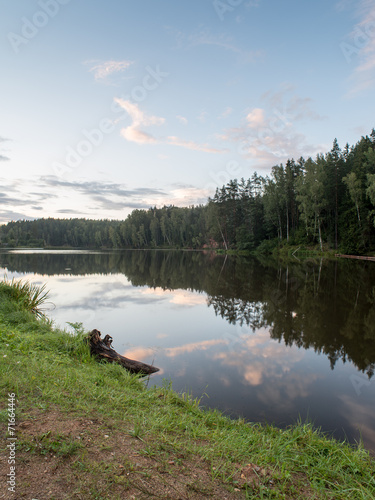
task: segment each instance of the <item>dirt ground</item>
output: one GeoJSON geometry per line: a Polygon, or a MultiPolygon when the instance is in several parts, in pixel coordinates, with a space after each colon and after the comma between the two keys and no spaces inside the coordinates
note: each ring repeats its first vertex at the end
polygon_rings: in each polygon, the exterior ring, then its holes
{"type": "Polygon", "coordinates": [[[19,422],[17,426],[16,477],[16,493],[7,491],[6,476],[9,472],[9,466],[7,462],[7,452],[2,451],[0,470],[2,480],[0,499],[55,500],[74,499],[126,499],[133,500],[153,498],[170,499],[192,499],[212,498],[226,500],[246,498],[245,485],[256,486],[260,478],[267,479],[272,489],[272,478],[262,469],[254,464],[249,464],[239,469],[234,489],[213,476],[210,466],[199,457],[186,457],[174,454],[168,447],[156,455],[145,442],[131,434],[124,423],[124,429],[114,428],[108,422],[84,418],[70,419],[59,411],[55,410],[44,413],[33,410],[26,420],[19,422]]]}

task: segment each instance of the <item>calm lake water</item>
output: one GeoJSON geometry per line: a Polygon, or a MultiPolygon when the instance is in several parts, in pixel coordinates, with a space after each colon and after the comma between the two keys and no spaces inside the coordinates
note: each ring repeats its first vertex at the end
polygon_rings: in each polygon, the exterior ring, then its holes
{"type": "Polygon", "coordinates": [[[0,252],[0,276],[26,278],[37,284],[47,283],[52,304],[47,313],[59,326],[69,329],[67,322],[81,322],[88,331],[95,328],[114,337],[113,347],[125,356],[158,366],[161,370],[149,380],[148,385],[163,385],[163,379],[171,380],[174,390],[191,392],[194,397],[202,397],[202,405],[219,408],[232,417],[243,416],[249,421],[265,421],[284,427],[301,419],[308,419],[323,430],[339,439],[354,442],[362,438],[366,447],[375,451],[375,349],[375,262],[311,260],[295,261],[288,264],[275,261],[206,254],[201,252],[167,251],[132,251],[114,252],[14,250],[0,252]]]}

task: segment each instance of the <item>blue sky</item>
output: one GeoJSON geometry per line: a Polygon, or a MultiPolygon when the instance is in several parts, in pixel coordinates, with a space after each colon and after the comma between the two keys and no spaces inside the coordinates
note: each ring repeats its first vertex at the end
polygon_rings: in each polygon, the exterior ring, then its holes
{"type": "Polygon", "coordinates": [[[305,1],[281,0],[106,0],[0,0],[0,58],[2,70],[0,80],[0,223],[18,219],[48,217],[124,218],[135,208],[173,204],[183,206],[205,202],[215,189],[232,178],[250,177],[255,171],[266,176],[273,166],[292,158],[306,157],[329,151],[336,136],[342,148],[355,143],[375,126],[375,3],[368,0],[305,1]]]}

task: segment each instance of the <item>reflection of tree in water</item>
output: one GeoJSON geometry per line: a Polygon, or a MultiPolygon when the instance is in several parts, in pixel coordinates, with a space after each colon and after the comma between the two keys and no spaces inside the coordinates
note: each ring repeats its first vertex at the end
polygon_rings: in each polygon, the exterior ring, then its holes
{"type": "Polygon", "coordinates": [[[124,274],[134,286],[159,287],[163,289],[184,289],[207,293],[209,306],[219,315],[232,324],[247,325],[254,330],[267,325],[272,338],[304,349],[312,348],[328,357],[333,368],[338,360],[349,360],[370,377],[374,374],[375,359],[375,266],[373,262],[331,261],[307,261],[303,263],[283,264],[268,260],[261,263],[257,259],[217,256],[200,252],[168,251],[125,251],[121,252],[75,254],[18,254],[0,253],[0,265],[12,271],[49,275],[64,274],[69,275],[96,274],[124,274]]]}
{"type": "Polygon", "coordinates": [[[215,297],[209,296],[208,301],[208,305],[213,307],[216,315],[219,315],[227,320],[231,324],[238,324],[241,326],[246,325],[252,328],[253,332],[258,329],[266,325],[264,319],[262,303],[260,302],[255,303],[244,300],[233,298],[225,298],[222,296],[217,296],[215,297]]]}
{"type": "Polygon", "coordinates": [[[98,253],[94,252],[76,253],[69,252],[65,253],[49,253],[0,253],[0,267],[6,267],[9,272],[34,273],[50,276],[53,275],[74,275],[97,274],[113,274],[121,272],[121,252],[98,253]]]}
{"type": "MultiPolygon", "coordinates": [[[[240,299],[222,294],[209,297],[209,305],[213,306],[215,313],[221,316],[231,323],[245,324],[253,329],[268,325],[271,338],[282,341],[287,345],[306,349],[313,348],[316,352],[325,354],[328,358],[332,369],[340,358],[344,364],[347,360],[352,361],[361,372],[366,372],[369,378],[373,377],[375,364],[375,285],[375,267],[372,263],[344,262],[317,262],[309,261],[302,265],[275,265],[273,274],[266,272],[260,289],[262,293],[259,301],[249,300],[246,295],[249,291],[245,286],[239,287],[244,294],[240,299]]],[[[255,278],[252,282],[254,287],[259,286],[259,281],[255,278]]],[[[236,279],[244,281],[244,277],[240,274],[236,279]]]]}

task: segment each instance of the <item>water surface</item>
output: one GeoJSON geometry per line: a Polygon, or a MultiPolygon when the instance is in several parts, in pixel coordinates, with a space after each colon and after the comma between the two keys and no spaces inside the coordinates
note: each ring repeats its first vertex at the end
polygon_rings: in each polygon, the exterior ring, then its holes
{"type": "Polygon", "coordinates": [[[68,327],[67,322],[82,322],[87,330],[95,328],[114,337],[114,348],[124,355],[158,366],[162,370],[150,378],[149,385],[161,385],[164,379],[172,380],[174,389],[188,391],[198,397],[203,395],[202,404],[220,409],[233,417],[242,416],[251,421],[266,421],[282,427],[307,418],[330,435],[355,442],[362,438],[367,448],[375,450],[375,384],[373,375],[375,363],[375,262],[309,260],[284,264],[271,260],[262,261],[232,256],[216,256],[199,252],[169,251],[133,251],[115,252],[17,250],[0,252],[0,274],[31,279],[35,283],[47,283],[53,305],[47,313],[60,327],[68,327]]]}

